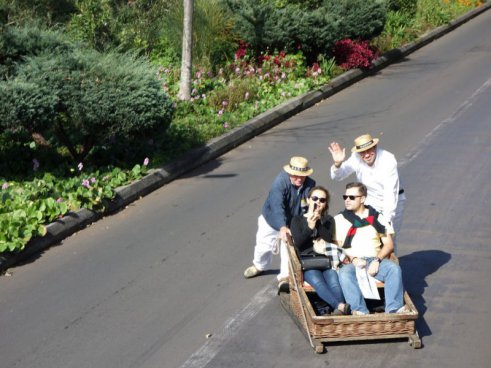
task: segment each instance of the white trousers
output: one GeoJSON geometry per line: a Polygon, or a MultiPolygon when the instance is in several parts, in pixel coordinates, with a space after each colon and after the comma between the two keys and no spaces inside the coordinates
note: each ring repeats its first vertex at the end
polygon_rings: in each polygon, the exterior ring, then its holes
{"type": "Polygon", "coordinates": [[[254,256],[253,263],[256,268],[261,271],[269,269],[271,265],[273,253],[277,254],[278,250],[276,249],[279,245],[279,251],[281,260],[280,265],[280,272],[277,276],[278,281],[289,276],[289,266],[288,264],[289,260],[288,251],[284,242],[276,243],[280,232],[272,228],[266,221],[261,214],[258,218],[258,228],[256,236],[256,244],[254,250],[254,256]]]}
{"type": "Polygon", "coordinates": [[[405,206],[406,198],[405,194],[400,194],[399,197],[398,201],[394,218],[392,222],[392,225],[396,234],[393,236],[394,248],[394,254],[398,255],[397,254],[397,244],[396,239],[397,235],[401,229],[403,218],[403,214],[405,206]]]}

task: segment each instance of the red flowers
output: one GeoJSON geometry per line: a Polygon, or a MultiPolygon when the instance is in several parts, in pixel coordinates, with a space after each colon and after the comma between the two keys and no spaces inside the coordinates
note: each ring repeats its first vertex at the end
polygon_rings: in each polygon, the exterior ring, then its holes
{"type": "Polygon", "coordinates": [[[368,68],[373,60],[377,58],[379,54],[378,50],[370,46],[368,41],[354,41],[350,39],[344,39],[339,41],[335,44],[333,52],[337,65],[344,69],[363,68],[368,68]]]}
{"type": "Polygon", "coordinates": [[[244,59],[247,53],[247,50],[250,45],[245,42],[246,41],[240,40],[239,43],[239,47],[235,53],[235,60],[244,59]]]}

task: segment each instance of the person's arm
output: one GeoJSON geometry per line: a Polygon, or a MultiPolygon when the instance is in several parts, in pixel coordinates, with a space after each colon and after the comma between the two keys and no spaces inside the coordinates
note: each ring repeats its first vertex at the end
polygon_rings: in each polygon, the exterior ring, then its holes
{"type": "Polygon", "coordinates": [[[347,160],[340,163],[335,161],[335,162],[331,167],[330,172],[332,180],[340,181],[346,178],[350,175],[356,171],[356,159],[352,154],[347,160]]]}
{"type": "Polygon", "coordinates": [[[380,263],[384,258],[386,258],[393,252],[394,248],[392,234],[385,234],[381,239],[381,241],[383,245],[379,252],[377,256],[378,260],[375,260],[370,263],[368,270],[368,274],[372,276],[374,276],[378,273],[379,269],[380,263]]]}
{"type": "Polygon", "coordinates": [[[296,216],[292,218],[291,227],[291,232],[295,248],[300,252],[304,250],[304,244],[308,242],[311,238],[313,230],[308,227],[306,219],[302,216],[296,216]]]}
{"type": "Polygon", "coordinates": [[[321,223],[319,227],[319,233],[321,238],[327,242],[333,243],[334,236],[335,226],[333,217],[329,215],[326,215],[321,221],[321,223]]]}
{"type": "Polygon", "coordinates": [[[267,221],[270,226],[276,230],[282,232],[282,227],[284,232],[288,228],[286,223],[287,219],[286,212],[286,204],[285,198],[287,197],[289,189],[289,183],[285,182],[285,178],[283,175],[279,175],[274,181],[271,188],[268,199],[269,203],[269,207],[271,216],[268,216],[267,221]]]}

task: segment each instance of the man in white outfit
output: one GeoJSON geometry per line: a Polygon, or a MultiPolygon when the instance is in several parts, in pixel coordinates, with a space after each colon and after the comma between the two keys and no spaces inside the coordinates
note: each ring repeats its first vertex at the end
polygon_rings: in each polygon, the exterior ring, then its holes
{"type": "Polygon", "coordinates": [[[331,152],[334,163],[331,167],[331,177],[333,180],[340,181],[355,173],[357,180],[365,185],[369,191],[366,200],[366,204],[371,206],[381,213],[390,221],[392,226],[397,234],[400,230],[406,198],[398,176],[397,162],[393,154],[377,146],[379,139],[373,137],[369,134],[365,134],[358,137],[354,140],[355,145],[352,149],[352,155],[346,160],[345,148],[343,148],[336,142],[331,143],[329,150],[331,152]]]}
{"type": "Polygon", "coordinates": [[[261,214],[258,219],[258,227],[254,252],[253,264],[244,271],[244,278],[251,278],[259,275],[270,267],[273,253],[280,252],[281,257],[280,272],[277,277],[279,284],[279,290],[286,291],[288,287],[287,279],[289,274],[288,268],[289,256],[283,241],[279,245],[278,238],[286,241],[287,235],[292,235],[289,228],[291,220],[294,216],[304,214],[308,208],[307,199],[308,193],[316,184],[310,176],[314,170],[309,167],[307,158],[295,156],[291,158],[289,164],[285,165],[273,182],[267,198],[263,206],[261,214]]]}

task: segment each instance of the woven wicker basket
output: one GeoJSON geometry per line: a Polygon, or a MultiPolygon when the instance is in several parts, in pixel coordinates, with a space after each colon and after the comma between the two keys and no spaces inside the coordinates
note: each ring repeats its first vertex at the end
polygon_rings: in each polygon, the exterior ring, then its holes
{"type": "Polygon", "coordinates": [[[410,309],[410,313],[398,314],[379,313],[360,316],[337,316],[331,315],[321,316],[317,315],[308,297],[308,293],[316,293],[312,289],[304,285],[302,269],[295,250],[290,244],[288,248],[293,272],[290,272],[290,294],[282,296],[289,306],[291,315],[302,328],[314,339],[323,342],[335,341],[368,340],[394,338],[410,338],[410,344],[414,347],[420,347],[421,343],[416,331],[415,322],[418,317],[418,312],[408,294],[404,294],[405,305],[410,309]]]}

